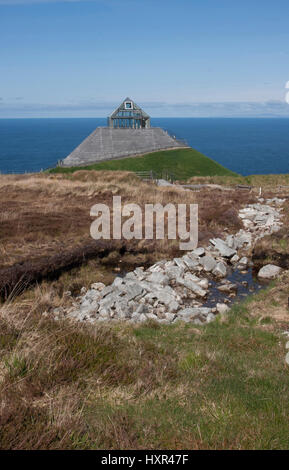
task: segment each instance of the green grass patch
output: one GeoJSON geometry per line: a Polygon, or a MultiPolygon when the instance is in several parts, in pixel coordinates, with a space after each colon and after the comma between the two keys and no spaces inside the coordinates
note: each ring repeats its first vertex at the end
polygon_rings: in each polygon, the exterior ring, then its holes
{"type": "Polygon", "coordinates": [[[58,167],[48,171],[52,173],[64,173],[69,174],[79,170],[99,170],[122,171],[129,171],[133,172],[142,171],[148,171],[152,170],[159,178],[166,171],[174,175],[175,179],[182,180],[186,180],[191,177],[196,176],[238,176],[235,173],[227,169],[218,163],[195,150],[190,149],[178,149],[156,152],[136,157],[132,157],[96,163],[88,166],[76,167],[58,167]]]}
{"type": "Polygon", "coordinates": [[[133,385],[126,392],[120,402],[113,394],[111,399],[92,400],[83,412],[90,431],[85,437],[85,443],[79,438],[73,441],[73,448],[99,448],[232,449],[285,449],[289,446],[288,399],[289,376],[284,363],[284,345],[280,344],[280,337],[277,331],[268,331],[260,327],[258,320],[250,316],[248,308],[250,301],[233,308],[226,322],[217,321],[201,328],[182,323],[174,325],[156,327],[151,323],[131,328],[136,340],[133,344],[141,351],[136,379],[136,383],[142,382],[141,392],[137,393],[133,385]],[[165,380],[160,379],[170,361],[176,373],[167,375],[165,380]],[[146,374],[141,373],[144,364],[148,359],[146,374]],[[163,363],[164,356],[169,360],[163,363]],[[103,431],[100,433],[99,422],[103,431]],[[92,435],[99,437],[92,440],[92,435]]]}
{"type": "Polygon", "coordinates": [[[0,432],[0,448],[27,449],[273,449],[287,449],[289,445],[289,370],[285,363],[285,337],[281,335],[280,326],[268,317],[255,316],[256,305],[271,302],[274,281],[270,286],[233,307],[228,315],[204,326],[180,322],[170,325],[157,324],[151,321],[138,325],[118,323],[109,325],[72,325],[42,319],[36,331],[34,321],[30,319],[32,331],[28,334],[29,323],[21,332],[22,338],[13,352],[10,343],[2,367],[3,383],[2,390],[4,406],[0,432]],[[29,335],[33,341],[29,349],[26,341],[29,335]]]}

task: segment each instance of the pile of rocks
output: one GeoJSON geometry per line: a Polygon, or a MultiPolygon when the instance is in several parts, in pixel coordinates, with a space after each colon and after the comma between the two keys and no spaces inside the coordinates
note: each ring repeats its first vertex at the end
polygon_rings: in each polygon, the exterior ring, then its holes
{"type": "MultiPolygon", "coordinates": [[[[281,213],[282,208],[280,207],[285,200],[276,198],[265,201],[267,204],[261,204],[260,202],[256,204],[252,204],[245,208],[240,210],[239,215],[243,222],[245,228],[255,235],[255,239],[261,238],[267,234],[271,234],[278,231],[282,224],[280,220],[281,216],[280,211],[281,213]],[[270,204],[277,206],[275,208],[268,204],[270,204]]],[[[261,198],[260,201],[264,201],[261,198]]]]}
{"type": "Polygon", "coordinates": [[[246,270],[250,264],[249,258],[238,254],[239,249],[243,252],[251,247],[256,239],[273,232],[280,228],[281,224],[280,206],[283,200],[270,200],[271,205],[279,206],[274,208],[270,206],[268,200],[266,205],[260,203],[251,205],[240,211],[240,216],[243,220],[245,227],[236,234],[227,236],[226,241],[219,238],[210,240],[210,245],[205,248],[201,247],[187,253],[183,256],[169,261],[164,260],[157,263],[146,270],[140,267],[122,277],[117,277],[111,285],[106,286],[101,283],[94,283],[87,292],[83,287],[82,294],[69,309],[65,310],[60,308],[54,310],[54,316],[58,318],[64,316],[80,321],[95,322],[100,321],[125,320],[135,322],[143,322],[150,319],[163,323],[172,323],[180,320],[197,324],[207,323],[213,321],[217,313],[224,314],[230,309],[224,304],[217,304],[212,308],[205,307],[204,304],[210,288],[212,280],[219,282],[219,290],[233,295],[235,286],[225,279],[229,269],[246,270]]]}

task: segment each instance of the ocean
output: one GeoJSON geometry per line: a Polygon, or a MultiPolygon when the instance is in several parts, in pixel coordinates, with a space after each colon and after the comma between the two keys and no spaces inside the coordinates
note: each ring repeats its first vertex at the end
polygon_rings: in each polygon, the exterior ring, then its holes
{"type": "MultiPolygon", "coordinates": [[[[178,138],[185,139],[188,144],[231,170],[243,175],[256,174],[289,173],[289,119],[275,118],[258,119],[254,118],[152,118],[152,125],[162,127],[178,138]]],[[[51,118],[47,119],[0,119],[0,173],[15,173],[36,172],[56,165],[57,161],[64,158],[87,136],[97,127],[106,125],[106,118],[51,118]]]]}

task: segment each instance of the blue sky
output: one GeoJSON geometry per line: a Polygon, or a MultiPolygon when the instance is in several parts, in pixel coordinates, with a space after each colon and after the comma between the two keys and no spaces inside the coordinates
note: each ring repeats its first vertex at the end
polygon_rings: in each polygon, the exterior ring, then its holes
{"type": "Polygon", "coordinates": [[[289,33],[288,22],[289,0],[165,0],[0,0],[0,117],[60,117],[105,116],[128,95],[153,116],[289,116],[289,105],[285,101],[285,86],[289,79],[289,33]]]}

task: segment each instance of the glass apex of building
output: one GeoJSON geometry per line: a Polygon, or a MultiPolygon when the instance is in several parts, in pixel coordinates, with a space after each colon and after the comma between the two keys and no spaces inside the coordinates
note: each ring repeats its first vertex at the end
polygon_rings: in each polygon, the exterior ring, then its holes
{"type": "Polygon", "coordinates": [[[149,115],[142,110],[134,101],[127,97],[121,104],[108,118],[108,127],[115,128],[137,128],[137,129],[150,127],[150,119],[149,115]]]}

